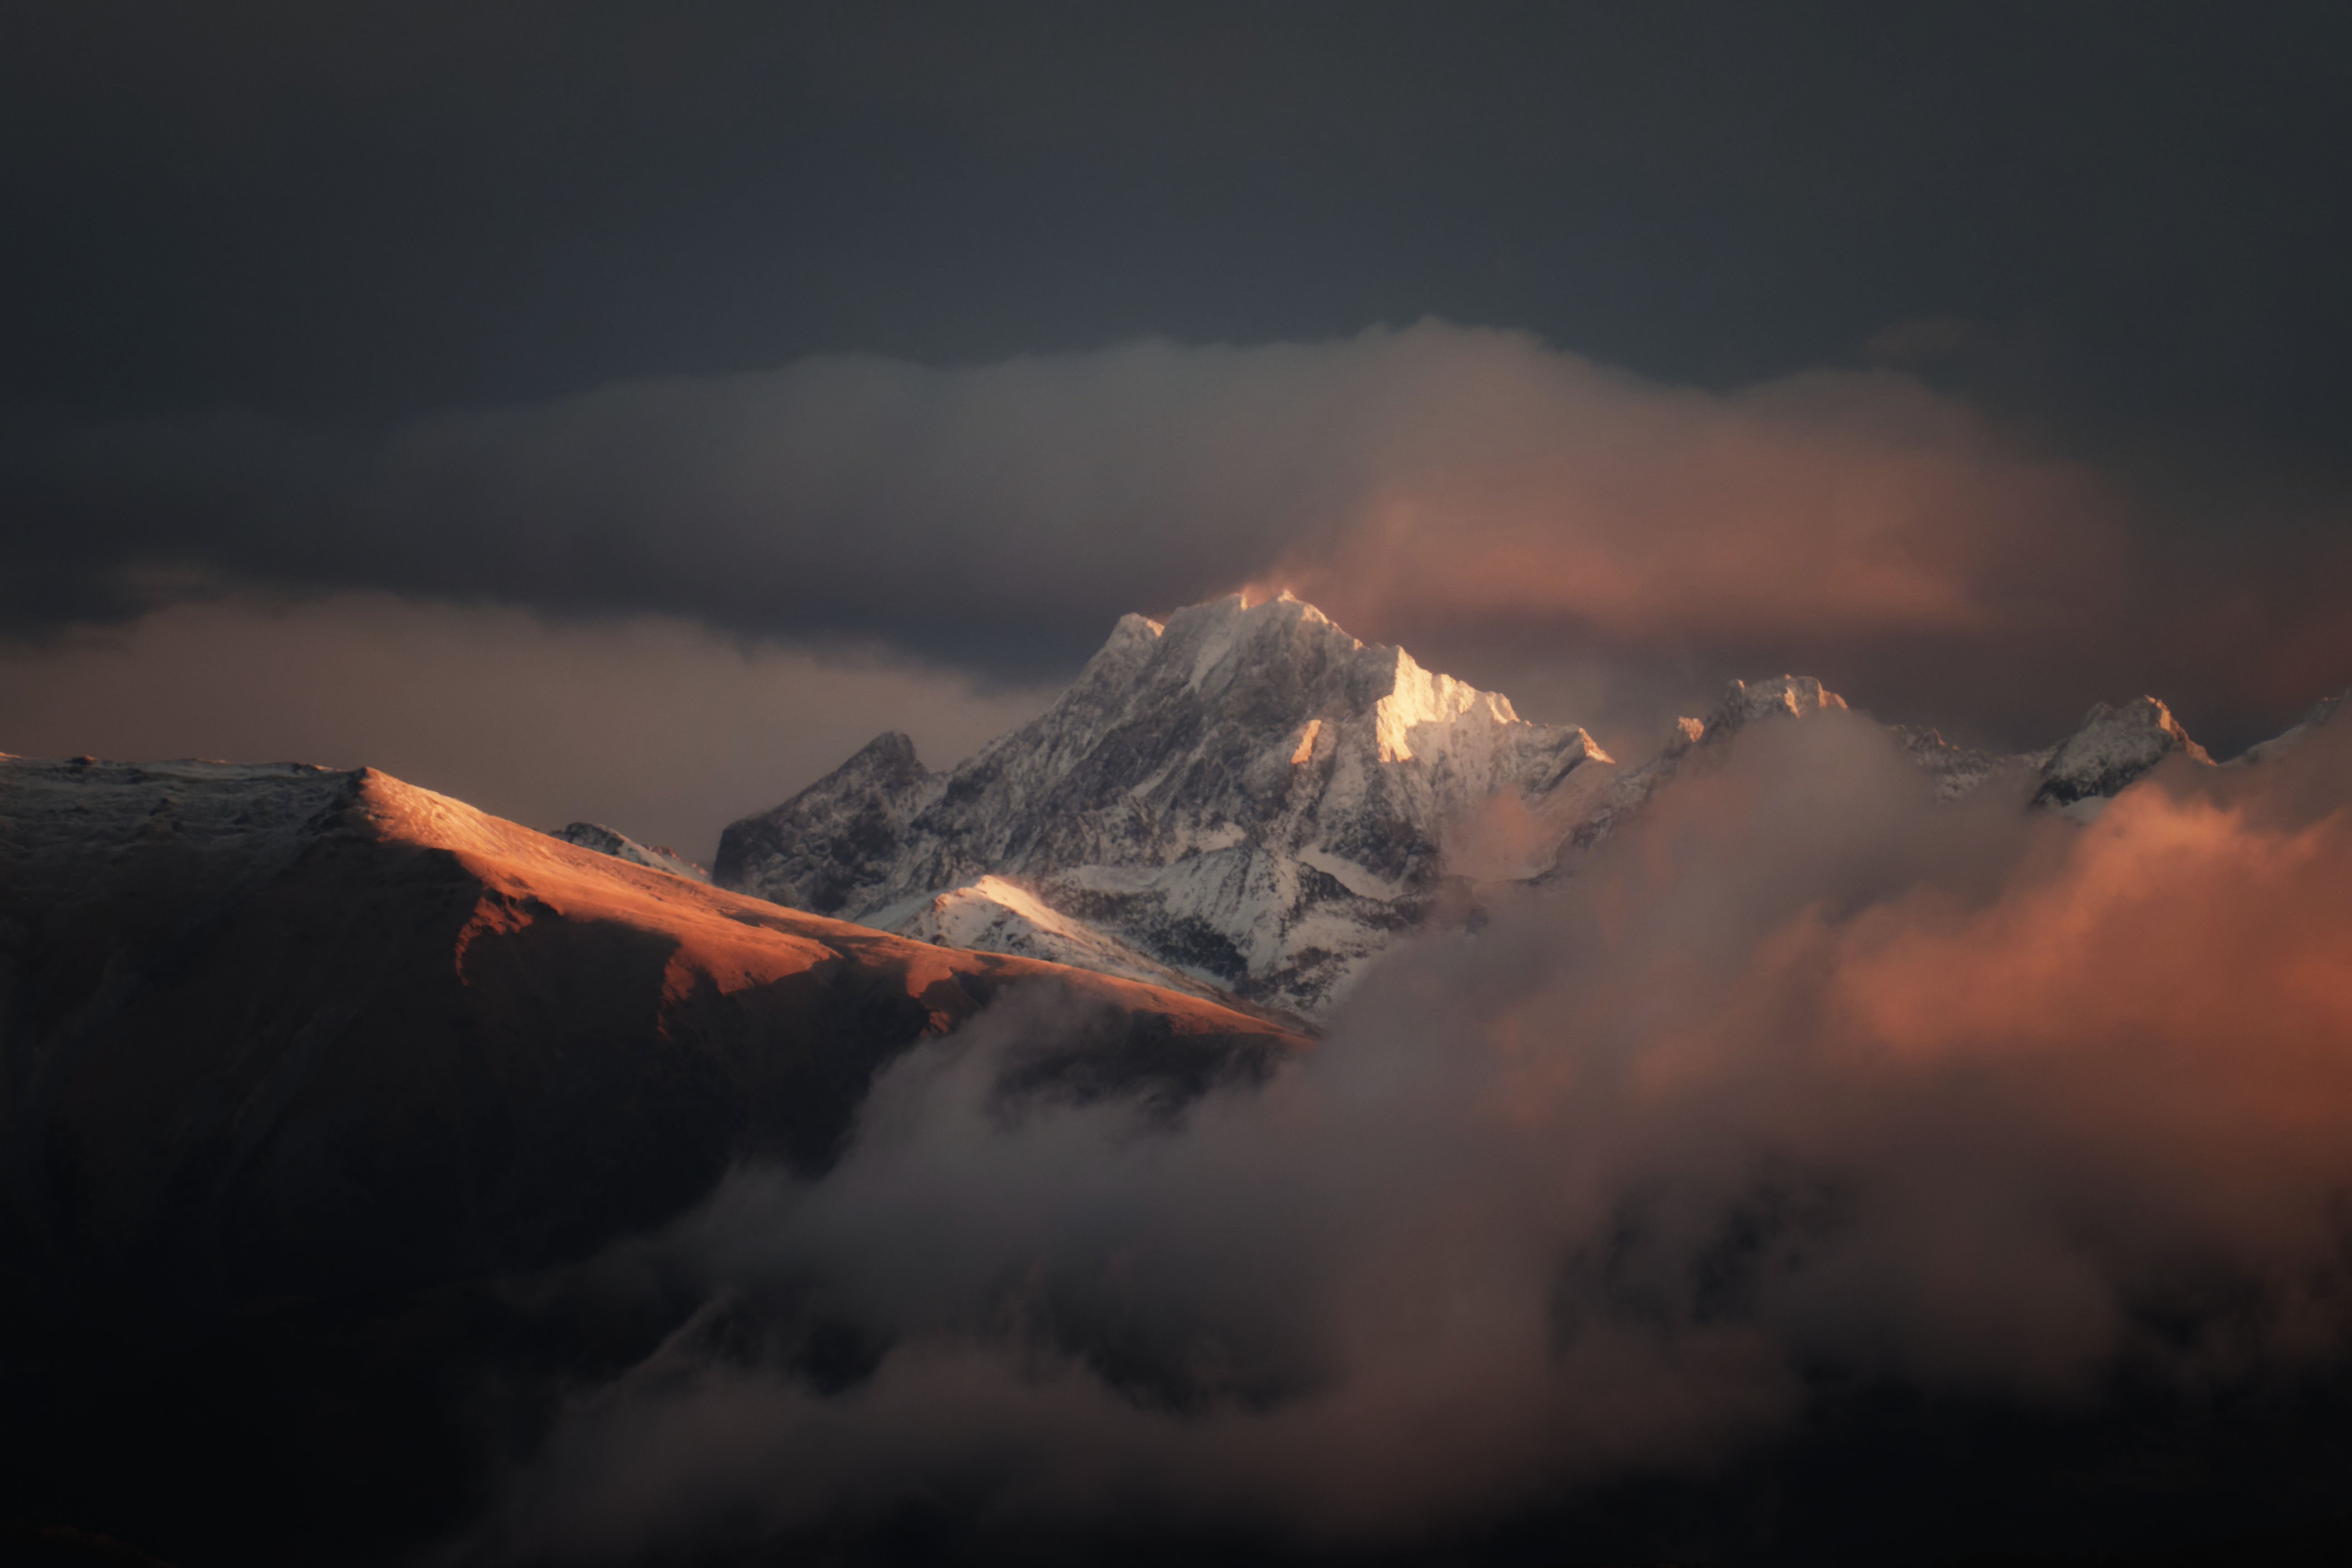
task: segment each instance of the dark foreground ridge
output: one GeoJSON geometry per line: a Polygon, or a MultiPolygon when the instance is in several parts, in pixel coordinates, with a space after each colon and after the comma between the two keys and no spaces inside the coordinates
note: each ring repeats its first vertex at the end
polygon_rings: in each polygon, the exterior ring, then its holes
{"type": "MultiPolygon", "coordinates": [[[[877,1069],[1014,995],[1045,1018],[1017,1093],[1138,1097],[1171,1113],[1222,1082],[1260,1076],[1301,1037],[1203,1000],[1021,959],[951,952],[784,910],[539,835],[367,770],[0,760],[0,1518],[70,1521],[184,1563],[398,1562],[466,1519],[571,1386],[642,1358],[692,1305],[659,1289],[591,1307],[562,1282],[612,1244],[689,1209],[738,1162],[758,1158],[814,1179],[835,1160],[877,1069]]],[[[856,1362],[866,1349],[820,1342],[811,1357],[856,1362]]]]}

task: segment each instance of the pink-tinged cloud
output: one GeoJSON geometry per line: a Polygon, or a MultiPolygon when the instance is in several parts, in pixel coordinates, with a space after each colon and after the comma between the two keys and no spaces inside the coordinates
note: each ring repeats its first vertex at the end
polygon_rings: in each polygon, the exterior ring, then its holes
{"type": "Polygon", "coordinates": [[[1365,422],[1359,485],[1343,508],[1290,552],[1272,574],[1350,624],[1406,626],[1481,616],[1570,624],[1627,645],[1836,644],[1885,636],[2044,635],[2066,617],[2105,614],[2128,550],[2117,500],[2095,473],[2003,437],[1962,404],[1897,374],[1817,372],[1727,396],[1643,382],[1512,335],[1439,333],[1425,328],[1380,346],[1384,399],[1365,422]]]}
{"type": "Polygon", "coordinates": [[[782,798],[836,765],[887,721],[917,736],[927,760],[946,763],[1033,716],[1051,694],[1035,689],[981,689],[953,673],[851,647],[818,652],[724,637],[675,618],[552,622],[517,609],[338,594],[291,604],[242,596],[165,608],[131,626],[33,647],[0,644],[0,751],[31,756],[211,757],[299,760],[338,766],[376,765],[543,829],[592,818],[707,863],[725,821],[782,798]]]}
{"type": "Polygon", "coordinates": [[[1874,727],[1835,713],[1746,731],[1725,768],[1683,779],[1562,888],[1503,903],[1479,935],[1433,931],[1373,974],[1316,1050],[1259,1091],[1210,1099],[1171,1129],[1110,1105],[1007,1102],[1000,1074],[1056,1026],[1034,1007],[996,1013],[886,1075],[842,1166],[811,1188],[746,1172],[693,1222],[651,1248],[706,1281],[717,1310],[787,1287],[891,1343],[870,1381],[824,1394],[778,1366],[699,1355],[690,1335],[576,1411],[482,1544],[584,1555],[822,1528],[876,1496],[961,1496],[986,1521],[1220,1520],[1312,1542],[1427,1542],[1629,1475],[1700,1476],[1801,1426],[1823,1378],[2087,1420],[2117,1373],[2186,1391],[2290,1386],[2352,1349],[2347,1193],[2352,1169],[2352,731],[2242,769],[2172,764],[2084,826],[1994,790],[1941,805],[1874,727]]]}
{"type": "Polygon", "coordinates": [[[1545,718],[1655,728],[1663,668],[1710,689],[1728,676],[1798,668],[1900,716],[2038,743],[2094,700],[2158,689],[2199,730],[2260,731],[2352,676],[2342,602],[2352,567],[2304,517],[2187,528],[2112,471],[2054,453],[1903,372],[1818,370],[1730,393],[1645,382],[1517,333],[1428,322],[1320,342],[1200,347],[1153,342],[949,369],[854,355],[806,360],[770,373],[620,384],[535,405],[445,413],[360,435],[237,417],[68,431],[0,430],[0,498],[24,523],[0,548],[0,628],[122,615],[226,585],[373,590],[572,613],[664,615],[782,641],[848,635],[947,663],[1031,677],[1072,667],[1126,611],[1159,612],[1244,586],[1292,588],[1367,638],[1407,645],[1427,662],[1507,689],[1544,665],[1588,665],[1602,704],[1545,718]]]}
{"type": "Polygon", "coordinates": [[[51,582],[57,606],[170,598],[173,581],[248,580],[498,598],[533,605],[673,612],[755,632],[866,631],[931,649],[1065,628],[1092,636],[1121,612],[1196,601],[1246,581],[1282,581],[1366,634],[1389,638],[1467,616],[1531,618],[1617,645],[1710,647],[1929,634],[1983,639],[2041,632],[2054,616],[2106,616],[2126,544],[2116,502],[2090,470],[2039,454],[1904,374],[1821,371],[1727,395],[1644,382],[1516,333],[1428,323],[1316,343],[1193,348],[1159,342],[948,370],[866,357],[818,358],[761,374],[622,384],[540,405],[437,415],[361,440],[246,419],[24,434],[0,443],[0,469],[34,526],[12,544],[26,583],[51,582]]]}

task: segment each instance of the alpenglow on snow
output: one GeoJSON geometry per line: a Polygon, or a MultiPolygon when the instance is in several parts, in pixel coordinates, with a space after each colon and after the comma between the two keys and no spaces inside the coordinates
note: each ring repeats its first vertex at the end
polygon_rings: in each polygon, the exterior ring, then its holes
{"type": "MultiPolygon", "coordinates": [[[[926,769],[907,735],[887,732],[790,801],[727,827],[711,874],[719,887],[949,945],[1032,956],[1318,1017],[1328,1015],[1392,940],[1423,924],[1449,885],[1555,877],[1686,768],[1717,757],[1748,723],[1845,710],[1843,700],[1804,676],[1732,685],[1706,720],[1682,719],[1647,763],[1620,767],[1582,728],[1522,721],[1507,698],[1423,669],[1402,648],[1363,643],[1288,594],[1252,605],[1237,595],[1176,612],[1163,624],[1131,614],[1047,711],[945,773],[926,769]],[[1509,795],[1524,805],[1532,848],[1505,864],[1466,857],[1467,832],[1496,799],[1509,795]]],[[[2095,708],[2074,736],[2048,751],[2010,757],[1948,746],[1931,731],[1888,731],[1947,799],[2002,780],[2052,805],[2095,805],[2176,751],[2205,760],[2160,704],[2145,698],[2123,709],[2095,708]]]]}

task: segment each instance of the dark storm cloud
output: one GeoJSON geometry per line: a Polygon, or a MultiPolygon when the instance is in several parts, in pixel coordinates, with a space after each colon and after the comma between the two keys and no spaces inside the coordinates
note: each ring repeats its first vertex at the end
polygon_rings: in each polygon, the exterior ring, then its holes
{"type": "MultiPolygon", "coordinates": [[[[1507,906],[1475,940],[1438,932],[1403,948],[1334,1019],[1326,1040],[1261,1090],[1208,1100],[1173,1128],[1115,1104],[1006,1103],[1002,1074],[1059,1026],[1034,997],[1007,1005],[883,1076],[842,1165],[813,1187],[747,1170],[670,1236],[611,1259],[615,1282],[662,1258],[709,1294],[706,1314],[635,1373],[578,1403],[487,1541],[525,1561],[650,1561],[719,1536],[814,1538],[896,1498],[943,1502],[980,1526],[1160,1516],[1246,1522],[1316,1544],[1423,1542],[1627,1473],[1701,1474],[1780,1432],[1854,1381],[2025,1409],[2047,1423],[2095,1419],[2120,1371],[2218,1403],[2333,1363],[2352,1342],[2344,1193],[2352,1179],[2352,1006],[2343,886],[2352,872],[2351,734],[2246,769],[2174,768],[2126,793],[2087,828],[1994,792],[1942,806],[1874,726],[1836,715],[1748,733],[1727,769],[1687,783],[1563,888],[1507,906]],[[786,1352],[813,1320],[869,1349],[859,1372],[828,1380],[786,1352]]],[[[1880,1546],[1894,1561],[1954,1547],[1947,1525],[1911,1521],[1880,1546]]]]}
{"type": "MultiPolygon", "coordinates": [[[[1285,353],[1103,351],[1123,342],[1343,344],[1370,324],[1437,318],[1517,331],[1660,384],[1754,405],[1747,390],[1867,363],[1918,375],[2008,433],[1994,446],[2087,464],[2132,531],[2134,567],[2100,583],[2069,576],[2080,621],[2071,652],[2044,634],[1838,641],[1852,617],[1728,625],[1674,666],[1694,685],[1795,662],[1887,711],[2038,742],[2090,700],[2157,687],[2223,742],[2249,739],[2346,674],[2336,612],[2352,479],[2352,310],[2340,285],[2352,110],[2334,79],[2352,20],[2323,6],[1755,5],[697,6],[235,4],[165,10],[100,1],[20,6],[0,61],[0,407],[7,412],[0,606],[18,626],[107,617],[247,580],[484,595],[551,608],[667,610],[740,631],[875,633],[943,658],[1028,673],[1066,669],[1120,610],[1168,605],[1294,564],[1360,473],[1306,470],[1335,405],[1272,409],[1285,353]],[[790,416],[792,451],[749,459],[734,439],[790,416]],[[758,495],[788,468],[816,488],[758,495]]],[[[1444,598],[1420,618],[1358,589],[1350,622],[1498,685],[1562,635],[1546,609],[1444,598]]],[[[2048,495],[1988,509],[1979,537],[2021,536],[2026,576],[2043,566],[2048,495]]],[[[1883,568],[1922,537],[1899,519],[1880,532],[1883,568]]],[[[1786,534],[1766,527],[1738,549],[1767,558],[1786,534]]]]}
{"type": "Polygon", "coordinates": [[[673,611],[752,634],[865,633],[969,662],[1016,662],[1025,636],[1052,654],[1083,649],[1122,610],[1181,604],[1269,573],[1315,595],[1352,625],[1420,629],[1501,615],[1583,628],[1586,639],[1626,650],[1747,641],[1828,645],[1923,633],[1980,640],[2045,633],[2053,601],[2084,614],[2124,555],[2110,501],[2093,475],[2006,446],[1961,407],[1897,376],[1826,374],[1730,398],[1643,383],[1514,336],[1432,325],[1321,344],[1192,349],[1160,343],[949,372],[867,358],[810,361],[771,374],[621,384],[541,405],[428,417],[362,441],[255,418],[155,423],[21,438],[12,454],[23,514],[41,520],[11,551],[19,616],[81,616],[229,581],[493,597],[555,609],[673,611]]]}
{"type": "Polygon", "coordinates": [[[1704,669],[1703,691],[1734,671],[1804,668],[1888,716],[1961,723],[2020,745],[2044,743],[2092,700],[2157,688],[2227,749],[2352,676],[2352,644],[2336,612],[2352,559],[2288,530],[2241,535],[2232,561],[2187,560],[2123,479],[2047,449],[1897,371],[1817,371],[1724,394],[1640,379],[1514,334],[1426,324],[1317,343],[1196,348],[1160,342],[943,370],[863,355],[813,359],[766,374],[625,383],[541,404],[426,416],[373,432],[245,416],[16,431],[0,444],[0,476],[18,526],[1,545],[8,609],[19,629],[122,615],[234,586],[384,590],[575,614],[666,613],[753,637],[874,639],[930,659],[1024,679],[1068,670],[1128,609],[1161,610],[1243,585],[1294,588],[1353,629],[1475,678],[1513,656],[1588,659],[1621,670],[1675,660],[1704,669]]]}
{"type": "Polygon", "coordinates": [[[1321,338],[1428,315],[1515,328],[1648,374],[1722,387],[1834,361],[1896,322],[1958,318],[1984,329],[1962,369],[2009,399],[2344,449],[2348,308],[2336,279],[2352,137],[2336,74],[2352,24],[2333,6],[2138,4],[1453,5],[1373,3],[1139,6],[377,5],[257,0],[163,9],[107,0],[37,0],[14,8],[0,86],[0,187],[13,226],[0,266],[0,399],[97,414],[224,405],[386,411],[536,398],[616,378],[766,368],[819,352],[876,351],[936,363],[1163,333],[1192,341],[1321,338]]]}

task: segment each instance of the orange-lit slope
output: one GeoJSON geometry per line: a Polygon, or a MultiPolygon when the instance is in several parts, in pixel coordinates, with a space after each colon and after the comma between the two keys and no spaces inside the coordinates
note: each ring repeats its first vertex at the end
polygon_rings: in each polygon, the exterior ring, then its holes
{"type": "Polygon", "coordinates": [[[571,1259],[694,1202],[735,1158],[761,1152],[814,1173],[836,1152],[876,1068],[921,1038],[952,1029],[1011,984],[1030,981],[1069,1002],[1044,1011],[1072,1092],[1134,1091],[1177,1099],[1303,1043],[1276,1025],[1191,996],[1018,958],[944,950],[763,903],[574,847],[376,773],[195,763],[140,766],[0,760],[0,1149],[5,1157],[0,1241],[54,1310],[96,1301],[226,1310],[241,1301],[395,1289],[571,1259]]]}

